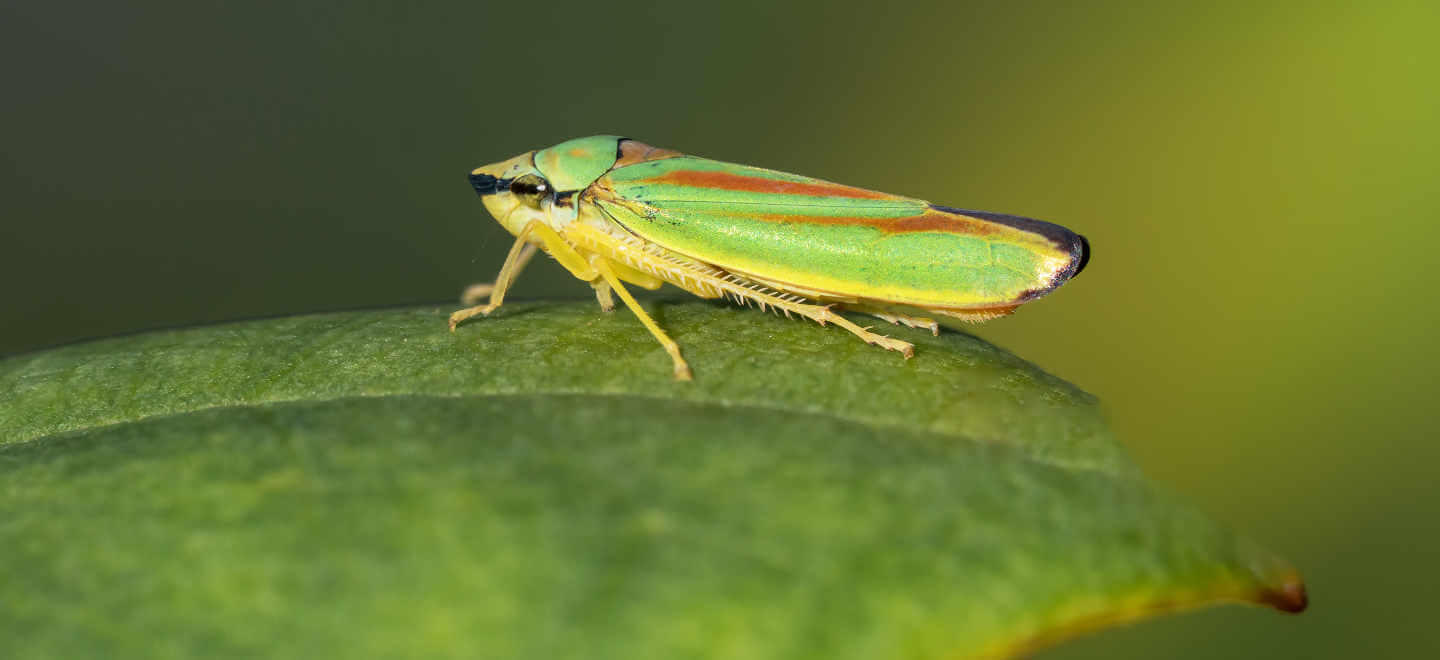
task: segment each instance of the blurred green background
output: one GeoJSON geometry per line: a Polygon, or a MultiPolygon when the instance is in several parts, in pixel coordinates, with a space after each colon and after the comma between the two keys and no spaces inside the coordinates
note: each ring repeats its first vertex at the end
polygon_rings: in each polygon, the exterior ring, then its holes
{"type": "MultiPolygon", "coordinates": [[[[583,134],[618,133],[698,155],[770,167],[945,203],[1047,218],[1087,234],[1095,250],[1087,272],[1051,297],[976,332],[1102,397],[1119,434],[1149,475],[1295,561],[1309,580],[1313,608],[1298,618],[1228,607],[1155,621],[1071,642],[1039,657],[1412,657],[1440,651],[1440,635],[1431,624],[1440,528],[1439,447],[1430,414],[1437,391],[1433,254],[1440,244],[1439,3],[894,3],[450,3],[6,3],[0,10],[0,65],[5,71],[0,277],[5,294],[0,354],[160,326],[322,310],[451,300],[465,284],[492,278],[511,240],[485,213],[464,180],[468,169],[583,134]]],[[[589,289],[549,263],[530,269],[514,295],[588,297],[589,289]]]]}

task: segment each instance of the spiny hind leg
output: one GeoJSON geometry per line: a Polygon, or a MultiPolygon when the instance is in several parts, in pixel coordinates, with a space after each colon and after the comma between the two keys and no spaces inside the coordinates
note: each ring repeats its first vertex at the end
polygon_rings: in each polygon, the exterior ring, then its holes
{"type": "MultiPolygon", "coordinates": [[[[489,303],[456,311],[449,317],[449,327],[453,333],[458,324],[472,317],[489,314],[502,305],[505,294],[523,266],[530,260],[528,256],[523,260],[532,233],[539,238],[545,250],[550,254],[577,278],[587,281],[593,280],[598,274],[575,249],[550,227],[537,220],[532,220],[520,232],[505,261],[491,291],[489,303]]],[[[528,255],[533,257],[533,251],[528,255]]]]}
{"type": "Polygon", "coordinates": [[[626,289],[614,268],[614,264],[602,256],[594,255],[590,261],[599,274],[657,340],[672,359],[674,370],[674,376],[677,380],[688,381],[693,379],[692,371],[681,355],[678,344],[666,334],[640,306],[626,289]]]}
{"type": "Polygon", "coordinates": [[[913,356],[913,344],[897,339],[871,332],[869,328],[859,326],[833,310],[834,305],[822,305],[796,301],[787,296],[740,285],[736,290],[727,290],[726,293],[737,299],[755,301],[762,310],[766,307],[772,307],[789,315],[793,313],[813,320],[823,326],[833,324],[846,330],[868,344],[899,352],[907,359],[913,356]]]}
{"type": "MultiPolygon", "coordinates": [[[[739,301],[750,300],[762,308],[771,307],[789,314],[797,314],[816,321],[822,325],[832,323],[847,330],[867,343],[902,353],[907,358],[913,356],[913,344],[870,332],[831,310],[829,306],[806,303],[801,296],[772,291],[760,285],[710,266],[686,261],[620,245],[615,239],[588,226],[579,224],[570,226],[567,235],[587,249],[595,251],[609,264],[621,264],[653,275],[704,298],[731,297],[739,301]]],[[[679,361],[678,348],[671,355],[679,361]]],[[[623,290],[616,287],[617,294],[623,290]]]]}
{"type": "Polygon", "coordinates": [[[850,332],[868,344],[899,352],[907,358],[913,357],[913,344],[871,332],[868,328],[862,328],[834,311],[831,306],[810,303],[798,295],[777,292],[722,271],[719,275],[696,268],[669,262],[656,263],[658,272],[673,284],[704,297],[729,297],[739,302],[752,301],[763,310],[768,307],[784,312],[787,316],[794,314],[809,318],[823,326],[832,323],[850,332]]]}
{"type": "Polygon", "coordinates": [[[906,315],[886,310],[882,308],[869,305],[853,303],[843,304],[843,308],[871,315],[893,324],[902,325],[913,328],[929,330],[934,336],[939,334],[939,323],[933,319],[906,315]]]}
{"type": "Polygon", "coordinates": [[[767,301],[767,303],[780,309],[790,311],[814,320],[821,325],[832,323],[850,332],[868,344],[899,352],[907,359],[913,356],[913,344],[886,336],[870,332],[869,328],[859,326],[832,310],[830,306],[794,303],[790,303],[791,307],[787,310],[786,306],[774,304],[767,301]]]}

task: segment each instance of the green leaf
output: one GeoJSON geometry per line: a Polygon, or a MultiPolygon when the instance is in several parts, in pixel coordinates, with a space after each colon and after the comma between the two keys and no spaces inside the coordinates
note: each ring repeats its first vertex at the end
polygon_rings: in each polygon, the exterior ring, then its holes
{"type": "Polygon", "coordinates": [[[1092,396],[970,335],[893,330],[918,346],[913,360],[867,346],[840,330],[724,306],[692,302],[651,305],[695,368],[695,383],[674,382],[665,353],[628,313],[600,314],[592,304],[517,304],[448,333],[445,309],[419,308],[303,316],[134,335],[13,357],[0,363],[0,645],[9,657],[285,655],[548,658],[944,658],[1012,654],[1093,627],[1221,601],[1248,601],[1298,611],[1305,599],[1295,570],[1145,483],[1107,429],[1092,396]]]}

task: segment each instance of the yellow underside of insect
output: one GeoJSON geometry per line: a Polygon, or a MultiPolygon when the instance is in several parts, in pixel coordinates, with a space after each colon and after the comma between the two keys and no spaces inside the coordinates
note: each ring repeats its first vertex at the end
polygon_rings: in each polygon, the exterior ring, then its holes
{"type": "MultiPolygon", "coordinates": [[[[626,289],[626,283],[652,290],[667,282],[700,297],[727,299],[813,320],[822,325],[835,324],[869,344],[899,352],[909,359],[913,354],[913,344],[869,331],[835,312],[841,306],[889,321],[938,333],[938,325],[934,320],[900,313],[888,307],[857,300],[826,300],[822,295],[802,290],[790,290],[781,283],[762,281],[731,272],[672,253],[617,230],[601,229],[604,223],[579,221],[568,223],[558,230],[538,219],[531,219],[521,228],[493,285],[472,286],[463,297],[471,304],[488,292],[490,302],[455,311],[449,318],[450,330],[469,318],[488,315],[503,304],[506,292],[539,248],[554,258],[575,277],[592,285],[602,310],[613,310],[612,291],[623,301],[672,358],[676,380],[692,380],[693,376],[676,343],[653,320],[626,289]]],[[[981,321],[1007,314],[1011,309],[973,310],[928,309],[923,311],[973,321],[981,321]]]]}

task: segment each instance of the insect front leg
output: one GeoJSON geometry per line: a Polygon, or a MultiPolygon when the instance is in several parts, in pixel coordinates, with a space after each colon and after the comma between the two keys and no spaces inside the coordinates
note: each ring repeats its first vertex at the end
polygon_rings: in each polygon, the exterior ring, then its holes
{"type": "MultiPolygon", "coordinates": [[[[460,299],[462,304],[467,306],[474,306],[479,304],[481,300],[485,299],[491,295],[495,288],[495,282],[486,282],[469,285],[463,292],[460,299]]],[[[540,247],[533,243],[525,243],[515,268],[513,278],[523,271],[540,247]]]]}
{"type": "Polygon", "coordinates": [[[538,220],[532,220],[521,231],[507,256],[491,292],[490,303],[456,311],[450,316],[449,325],[452,333],[459,323],[478,315],[488,315],[502,304],[506,292],[528,259],[521,260],[532,234],[539,238],[545,250],[575,276],[588,282],[593,280],[599,275],[573,247],[551,228],[538,220]]]}

